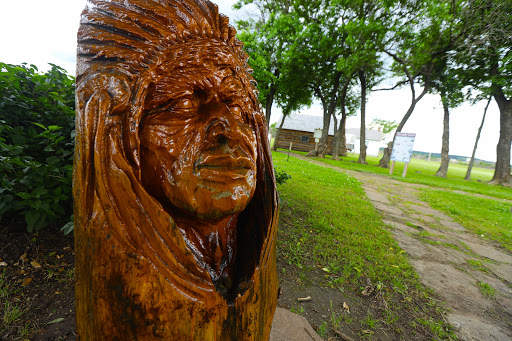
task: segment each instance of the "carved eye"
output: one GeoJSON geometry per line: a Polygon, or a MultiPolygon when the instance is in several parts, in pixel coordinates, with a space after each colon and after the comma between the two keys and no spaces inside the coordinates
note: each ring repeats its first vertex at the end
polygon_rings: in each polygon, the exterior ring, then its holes
{"type": "Polygon", "coordinates": [[[176,110],[184,110],[193,109],[195,106],[194,101],[188,98],[184,98],[179,100],[174,104],[173,108],[176,110]]]}
{"type": "Polygon", "coordinates": [[[242,108],[241,110],[240,106],[236,105],[230,105],[230,110],[235,116],[240,117],[242,116],[242,108]]]}

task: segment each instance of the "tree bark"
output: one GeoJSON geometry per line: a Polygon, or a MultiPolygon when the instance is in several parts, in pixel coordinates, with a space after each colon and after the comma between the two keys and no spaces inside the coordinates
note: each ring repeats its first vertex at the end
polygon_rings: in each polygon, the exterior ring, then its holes
{"type": "Polygon", "coordinates": [[[340,83],[340,79],[342,75],[341,70],[335,73],[333,81],[334,81],[333,86],[331,90],[329,101],[327,108],[326,109],[327,102],[325,101],[323,102],[324,108],[324,118],[323,125],[322,136],[320,140],[320,144],[324,147],[319,152],[320,157],[325,158],[325,154],[328,148],[328,139],[331,116],[333,116],[336,108],[337,96],[338,91],[340,83]]]}
{"type": "Polygon", "coordinates": [[[449,155],[449,115],[450,115],[447,101],[445,95],[444,90],[441,94],[444,112],[443,125],[442,145],[441,154],[441,162],[440,166],[435,175],[439,177],[443,177],[446,178],[450,160],[449,155]]]}
{"type": "Polygon", "coordinates": [[[277,90],[277,89],[274,83],[270,86],[269,93],[266,99],[265,114],[267,125],[267,129],[269,126],[270,119],[271,117],[271,113],[274,97],[277,90]]]}
{"type": "Polygon", "coordinates": [[[277,151],[277,145],[280,134],[286,117],[288,115],[283,114],[282,120],[279,126],[276,131],[276,135],[272,149],[273,151],[277,151]]]}
{"type": "Polygon", "coordinates": [[[494,176],[490,183],[512,186],[511,165],[510,167],[511,155],[512,133],[512,100],[507,100],[501,96],[494,96],[498,104],[500,111],[500,135],[497,147],[497,158],[494,176]]]}
{"type": "Polygon", "coordinates": [[[346,140],[345,131],[346,116],[342,116],[339,127],[335,135],[333,158],[336,160],[340,160],[340,154],[341,156],[345,156],[347,155],[346,150],[346,140]]]}
{"type": "MultiPolygon", "coordinates": [[[[346,109],[346,97],[348,89],[352,75],[346,81],[343,87],[342,92],[340,98],[340,104],[342,116],[340,122],[339,127],[336,129],[334,139],[334,146],[333,157],[335,160],[339,160],[339,156],[347,156],[346,149],[346,137],[345,133],[346,129],[345,130],[347,116],[346,109]]],[[[332,117],[335,119],[335,116],[332,117]]]]}
{"type": "Polygon", "coordinates": [[[361,85],[361,117],[360,140],[360,152],[359,157],[357,163],[363,164],[367,164],[366,159],[366,127],[365,120],[366,98],[367,86],[366,81],[366,77],[363,70],[359,70],[359,77],[361,85]]]}
{"type": "Polygon", "coordinates": [[[492,97],[491,95],[488,100],[487,104],[485,108],[481,124],[478,130],[477,136],[475,142],[471,158],[468,167],[467,172],[464,179],[466,180],[470,180],[471,178],[471,173],[473,166],[476,152],[481,133],[485,120],[488,108],[490,104],[492,97]]]}

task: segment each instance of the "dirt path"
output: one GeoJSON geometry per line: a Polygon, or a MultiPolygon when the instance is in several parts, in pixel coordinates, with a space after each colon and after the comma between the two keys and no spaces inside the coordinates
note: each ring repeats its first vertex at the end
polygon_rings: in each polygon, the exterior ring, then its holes
{"type": "Polygon", "coordinates": [[[294,156],[322,166],[331,168],[348,173],[360,181],[368,197],[382,216],[385,223],[392,227],[391,231],[402,249],[408,253],[410,261],[419,275],[422,282],[434,291],[444,300],[451,311],[447,317],[449,322],[454,326],[461,340],[512,340],[512,256],[488,241],[469,231],[446,215],[418,199],[419,191],[426,186],[401,182],[381,175],[344,170],[295,154],[294,156]],[[496,291],[496,296],[488,298],[483,295],[478,283],[485,283],[496,291]]]}

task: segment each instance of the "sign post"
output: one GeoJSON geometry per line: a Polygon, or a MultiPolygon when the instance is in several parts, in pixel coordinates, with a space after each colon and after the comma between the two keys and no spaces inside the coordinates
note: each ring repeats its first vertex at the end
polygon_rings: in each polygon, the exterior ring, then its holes
{"type": "Polygon", "coordinates": [[[392,175],[396,161],[405,162],[405,166],[401,177],[406,177],[409,162],[412,156],[413,149],[416,133],[406,133],[398,132],[395,137],[395,139],[391,156],[392,163],[390,169],[390,175],[392,175]]]}
{"type": "Polygon", "coordinates": [[[316,143],[315,147],[315,151],[318,152],[318,144],[320,140],[322,133],[322,129],[318,129],[317,127],[314,132],[315,143],[316,143]]]}

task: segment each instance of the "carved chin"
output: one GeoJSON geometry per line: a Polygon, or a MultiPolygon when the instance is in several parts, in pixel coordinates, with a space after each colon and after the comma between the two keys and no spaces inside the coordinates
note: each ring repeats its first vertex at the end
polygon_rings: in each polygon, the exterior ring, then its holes
{"type": "MultiPolygon", "coordinates": [[[[201,219],[215,219],[238,213],[244,210],[252,197],[254,193],[254,187],[252,183],[236,184],[230,184],[223,183],[223,186],[217,183],[209,181],[199,181],[192,195],[184,200],[180,200],[175,197],[170,200],[172,205],[177,209],[183,210],[201,219]]],[[[247,182],[245,178],[242,182],[247,182]]],[[[241,182],[236,180],[232,182],[241,182]]]]}

